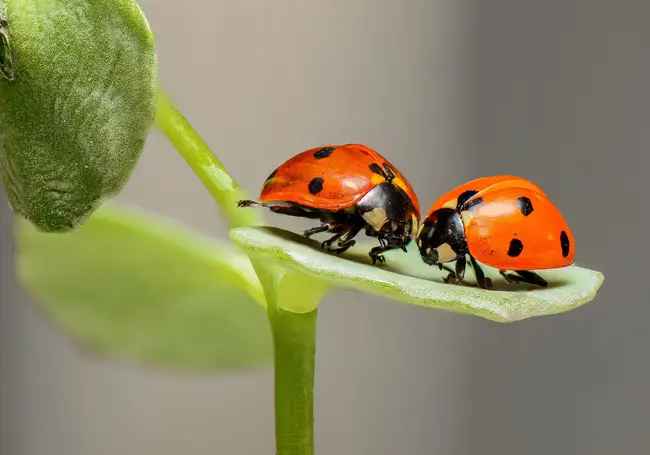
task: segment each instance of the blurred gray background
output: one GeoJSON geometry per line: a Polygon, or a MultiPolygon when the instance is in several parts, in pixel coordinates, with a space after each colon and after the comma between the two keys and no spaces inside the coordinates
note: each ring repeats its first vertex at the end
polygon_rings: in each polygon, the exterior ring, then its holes
{"type": "MultiPolygon", "coordinates": [[[[158,41],[162,80],[181,108],[240,183],[254,194],[269,171],[290,155],[319,144],[363,142],[383,153],[409,177],[425,210],[439,194],[475,176],[502,173],[521,174],[539,183],[564,213],[577,239],[578,263],[605,272],[606,281],[596,301],[575,312],[508,325],[409,306],[347,291],[322,303],[318,332],[316,396],[316,437],[318,454],[355,455],[499,454],[635,455],[649,453],[650,365],[646,359],[650,302],[644,257],[650,251],[646,236],[650,228],[645,184],[649,168],[650,62],[648,55],[650,3],[638,1],[572,0],[414,0],[406,2],[349,0],[314,2],[253,0],[236,2],[186,1],[180,9],[177,2],[141,0],[158,41]]],[[[0,242],[0,454],[5,455],[273,454],[272,372],[219,376],[150,373],[134,367],[85,357],[26,298],[12,275],[11,214],[2,198],[0,242]]],[[[158,133],[153,133],[130,184],[118,198],[181,220],[211,235],[226,235],[213,202],[177,154],[158,133]]]]}

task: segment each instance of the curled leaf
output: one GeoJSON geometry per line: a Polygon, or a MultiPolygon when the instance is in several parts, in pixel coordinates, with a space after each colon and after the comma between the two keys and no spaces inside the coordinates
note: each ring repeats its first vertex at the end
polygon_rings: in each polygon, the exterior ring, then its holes
{"type": "Polygon", "coordinates": [[[67,231],[80,225],[104,199],[112,197],[124,187],[139,157],[156,112],[157,76],[157,58],[153,36],[146,20],[135,0],[0,0],[0,73],[0,169],[11,208],[43,231],[67,231]]]}
{"type": "Polygon", "coordinates": [[[204,370],[244,369],[264,364],[272,357],[272,341],[261,288],[249,259],[229,243],[209,240],[157,217],[110,205],[97,210],[82,227],[68,233],[54,234],[40,232],[22,219],[17,227],[17,269],[20,280],[53,320],[58,323],[92,352],[171,369],[204,370]]]}
{"type": "MultiPolygon", "coordinates": [[[[386,264],[372,266],[367,253],[373,244],[361,242],[340,257],[321,251],[319,242],[294,233],[271,227],[245,227],[231,230],[230,236],[251,258],[253,262],[260,261],[317,279],[329,286],[351,288],[415,305],[441,309],[476,315],[496,322],[511,322],[537,316],[556,314],[576,308],[592,300],[603,281],[603,275],[599,272],[576,266],[539,272],[549,283],[548,288],[536,288],[531,285],[506,283],[493,268],[484,267],[487,276],[492,278],[496,289],[488,291],[476,287],[473,275],[469,269],[463,285],[445,284],[442,279],[443,272],[427,265],[421,260],[413,242],[408,248],[408,254],[398,250],[386,253],[386,264]]],[[[294,298],[300,300],[297,292],[294,298]]]]}

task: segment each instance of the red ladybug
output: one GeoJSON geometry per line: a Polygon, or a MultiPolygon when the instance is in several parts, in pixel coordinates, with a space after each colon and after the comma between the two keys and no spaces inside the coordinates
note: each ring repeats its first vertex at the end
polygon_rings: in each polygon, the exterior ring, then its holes
{"type": "Polygon", "coordinates": [[[406,252],[406,246],[416,234],[419,221],[419,204],[414,191],[402,174],[389,162],[375,151],[360,143],[319,147],[305,151],[291,158],[271,173],[264,184],[260,196],[260,201],[244,200],[238,202],[238,206],[265,206],[275,213],[321,220],[321,225],[303,232],[306,237],[323,232],[334,233],[332,237],[321,244],[322,248],[340,254],[355,244],[354,237],[364,228],[366,235],[378,238],[380,246],[372,248],[369,254],[373,263],[386,261],[381,253],[388,250],[400,248],[406,252]]]}
{"type": "Polygon", "coordinates": [[[478,284],[482,288],[491,287],[491,281],[486,277],[477,261],[498,269],[507,282],[524,282],[544,287],[549,284],[532,270],[554,269],[571,265],[574,260],[574,239],[569,227],[559,211],[540,187],[530,181],[516,176],[501,175],[475,179],[445,194],[434,203],[421,226],[416,239],[422,259],[429,265],[437,265],[442,269],[445,263],[456,261],[455,272],[450,271],[444,282],[459,284],[464,278],[467,256],[474,269],[478,284]]]}

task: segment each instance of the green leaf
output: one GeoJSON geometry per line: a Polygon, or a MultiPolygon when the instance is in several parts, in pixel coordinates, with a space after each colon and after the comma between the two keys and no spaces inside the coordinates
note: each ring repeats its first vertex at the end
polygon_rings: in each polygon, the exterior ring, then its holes
{"type": "Polygon", "coordinates": [[[157,94],[157,59],[153,35],[143,14],[135,0],[0,0],[0,140],[0,172],[12,209],[43,231],[62,232],[78,227],[105,199],[113,197],[125,186],[139,157],[156,112],[157,94]]]}
{"type": "MultiPolygon", "coordinates": [[[[487,291],[476,287],[472,271],[468,270],[465,285],[445,284],[442,279],[443,273],[436,267],[427,266],[420,258],[416,248],[412,242],[407,253],[397,250],[386,253],[386,264],[372,266],[367,253],[374,244],[363,240],[340,257],[321,251],[319,242],[291,232],[271,227],[244,227],[231,230],[230,235],[234,242],[249,254],[253,262],[263,261],[284,268],[292,275],[298,274],[332,287],[351,288],[415,305],[472,314],[497,322],[511,322],[537,316],[548,315],[564,312],[585,304],[594,298],[603,281],[603,275],[599,272],[575,266],[540,272],[550,285],[544,289],[522,284],[507,284],[493,268],[485,267],[486,276],[492,277],[496,289],[487,291]]],[[[285,300],[278,304],[294,311],[305,312],[311,309],[285,300]]],[[[293,293],[292,300],[296,300],[297,293],[293,293]]]]}
{"type": "Polygon", "coordinates": [[[202,238],[193,232],[157,217],[111,205],[99,209],[81,228],[62,234],[42,233],[23,220],[17,226],[17,266],[19,277],[27,289],[40,303],[50,317],[95,353],[129,359],[160,367],[195,370],[243,369],[265,364],[272,357],[272,342],[261,287],[248,258],[229,244],[202,238]]]}

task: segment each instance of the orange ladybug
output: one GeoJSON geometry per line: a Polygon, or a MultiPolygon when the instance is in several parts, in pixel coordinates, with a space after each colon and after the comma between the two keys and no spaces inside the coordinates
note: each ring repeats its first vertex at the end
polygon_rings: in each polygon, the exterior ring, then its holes
{"type": "Polygon", "coordinates": [[[442,196],[435,202],[427,214],[415,239],[421,256],[425,263],[443,268],[443,264],[456,261],[455,272],[450,270],[444,282],[459,284],[464,278],[467,256],[474,269],[478,285],[482,288],[491,288],[491,282],[484,274],[478,262],[498,269],[507,282],[523,282],[546,287],[549,283],[533,271],[565,267],[573,263],[575,250],[573,236],[563,216],[540,187],[524,178],[508,175],[501,175],[475,179],[462,185],[442,196]]]}
{"type": "Polygon", "coordinates": [[[373,263],[386,261],[381,253],[393,249],[406,250],[406,245],[416,236],[420,215],[419,202],[411,186],[404,177],[392,164],[371,148],[361,144],[345,144],[319,147],[307,150],[291,158],[277,168],[264,182],[259,201],[247,200],[237,201],[240,207],[259,206],[268,207],[272,212],[287,215],[321,220],[321,225],[305,231],[306,237],[323,232],[331,232],[333,236],[321,244],[322,248],[340,255],[356,243],[353,239],[362,229],[369,236],[378,238],[380,246],[372,248],[369,254],[373,263]]]}

